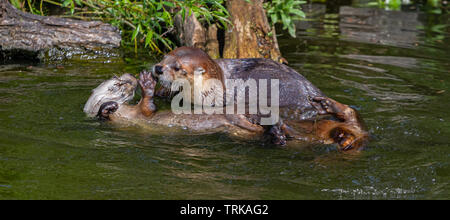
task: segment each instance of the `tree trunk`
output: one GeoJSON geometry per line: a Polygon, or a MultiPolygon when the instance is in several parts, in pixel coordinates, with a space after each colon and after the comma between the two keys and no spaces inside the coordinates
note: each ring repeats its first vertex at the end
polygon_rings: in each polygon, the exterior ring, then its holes
{"type": "Polygon", "coordinates": [[[216,25],[214,24],[213,24],[209,26],[208,29],[206,36],[207,41],[206,42],[206,52],[214,59],[220,58],[219,44],[218,37],[218,29],[216,25]]]}
{"type": "Polygon", "coordinates": [[[177,15],[174,19],[174,23],[177,35],[178,35],[177,39],[180,45],[199,48],[203,50],[209,54],[213,58],[220,58],[219,47],[217,36],[217,28],[215,24],[213,24],[206,28],[195,18],[194,14],[191,14],[191,16],[186,16],[184,23],[181,15],[177,15]]]}
{"type": "Polygon", "coordinates": [[[245,0],[227,0],[226,5],[231,17],[230,19],[232,23],[226,31],[225,36],[224,43],[219,45],[217,25],[212,25],[205,27],[195,18],[193,14],[183,20],[180,15],[176,16],[174,20],[179,45],[194,47],[204,50],[213,58],[221,58],[219,48],[223,48],[222,58],[267,58],[272,59],[278,62],[287,63],[280,53],[276,37],[275,28],[270,26],[264,9],[262,4],[262,0],[252,0],[248,2],[245,0]]]}
{"type": "Polygon", "coordinates": [[[262,0],[252,0],[248,1],[244,0],[227,0],[226,3],[227,8],[231,16],[232,27],[225,32],[225,43],[224,47],[223,58],[269,58],[279,62],[287,62],[281,55],[276,38],[275,29],[270,26],[264,9],[262,0]]]}
{"type": "Polygon", "coordinates": [[[97,21],[84,21],[64,18],[40,16],[22,12],[18,10],[6,0],[0,0],[0,51],[16,50],[20,50],[32,52],[38,52],[55,48],[85,50],[89,50],[94,51],[115,48],[120,46],[121,37],[119,31],[114,26],[97,21]]]}

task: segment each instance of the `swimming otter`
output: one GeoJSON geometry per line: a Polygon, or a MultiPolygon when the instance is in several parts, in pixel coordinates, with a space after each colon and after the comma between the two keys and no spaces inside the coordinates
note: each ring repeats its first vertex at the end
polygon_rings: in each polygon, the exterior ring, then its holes
{"type": "MultiPolygon", "coordinates": [[[[179,47],[166,55],[162,61],[154,65],[152,71],[153,75],[165,89],[170,90],[173,82],[178,79],[187,79],[191,84],[194,89],[194,74],[196,70],[200,69],[204,70],[202,76],[204,83],[209,83],[208,79],[217,79],[217,81],[222,82],[222,87],[226,89],[225,79],[239,79],[245,81],[251,79],[257,80],[264,79],[268,80],[273,79],[279,79],[280,94],[279,105],[285,112],[281,112],[281,114],[289,114],[290,117],[294,116],[300,120],[304,120],[312,118],[317,115],[317,106],[312,106],[316,103],[311,102],[310,98],[315,97],[326,97],[321,91],[305,78],[294,70],[285,65],[276,62],[269,59],[259,58],[235,59],[218,59],[214,60],[207,54],[200,49],[188,47],[179,47]]],[[[203,85],[202,88],[210,89],[211,85],[203,85]]],[[[203,93],[209,91],[201,91],[203,93]]]]}
{"type": "MultiPolygon", "coordinates": [[[[148,71],[141,72],[139,81],[129,74],[125,74],[120,77],[115,77],[103,83],[94,90],[84,108],[84,112],[89,116],[96,116],[103,120],[109,120],[113,122],[124,123],[133,123],[148,128],[152,128],[160,126],[168,127],[183,127],[194,131],[221,132],[226,132],[234,136],[245,138],[257,138],[263,136],[264,130],[261,126],[254,125],[253,129],[244,128],[234,121],[242,120],[239,115],[234,115],[235,119],[231,119],[222,114],[195,114],[191,115],[181,114],[175,114],[171,111],[157,111],[153,102],[153,98],[155,91],[156,82],[148,71]],[[137,86],[139,86],[142,92],[142,97],[137,105],[130,105],[126,103],[133,98],[137,86]]],[[[323,143],[327,144],[338,143],[341,147],[338,149],[345,151],[352,149],[356,149],[364,143],[365,139],[360,136],[361,131],[359,125],[353,121],[354,117],[352,111],[346,111],[348,107],[328,98],[321,97],[317,97],[313,100],[321,105],[324,112],[318,112],[321,114],[331,114],[342,120],[339,121],[324,119],[313,121],[309,120],[297,121],[291,125],[295,129],[288,128],[289,135],[294,139],[310,143],[323,143]]]]}
{"type": "MultiPolygon", "coordinates": [[[[230,79],[253,80],[268,80],[275,79],[279,80],[279,109],[280,121],[273,126],[264,126],[265,131],[274,136],[274,144],[284,144],[287,137],[304,137],[306,131],[313,133],[315,137],[320,136],[323,141],[333,130],[333,141],[338,143],[343,150],[361,147],[367,140],[368,135],[356,111],[348,106],[326,97],[322,92],[304,77],[288,66],[275,62],[269,59],[258,58],[238,59],[212,59],[204,52],[198,48],[180,47],[167,54],[162,61],[152,67],[152,74],[166,90],[170,90],[173,82],[180,79],[188,79],[192,89],[200,86],[194,83],[195,74],[199,69],[203,70],[202,74],[203,82],[201,94],[208,94],[215,91],[210,88],[220,91],[219,87],[228,92],[226,81],[230,79]],[[216,79],[216,82],[221,82],[220,86],[204,85],[210,82],[204,79],[216,79]],[[312,123],[323,116],[333,116],[328,120],[322,120],[312,123]],[[301,128],[300,135],[296,134],[301,128]],[[310,131],[314,127],[315,131],[310,131]]],[[[258,125],[262,115],[258,112],[257,114],[249,114],[241,115],[242,121],[248,121],[251,123],[243,123],[242,127],[258,125]]],[[[251,97],[247,96],[246,105],[251,97]]],[[[267,99],[271,99],[269,91],[267,99]]],[[[225,106],[229,100],[225,100],[225,106]]],[[[259,104],[259,96],[257,98],[259,104]]]]}

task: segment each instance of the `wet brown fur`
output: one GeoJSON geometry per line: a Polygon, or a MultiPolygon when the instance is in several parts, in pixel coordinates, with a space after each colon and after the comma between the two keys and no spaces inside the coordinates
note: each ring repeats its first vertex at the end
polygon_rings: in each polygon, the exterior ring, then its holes
{"type": "MultiPolygon", "coordinates": [[[[204,79],[217,79],[221,81],[224,88],[225,75],[233,77],[233,75],[246,76],[247,72],[252,71],[248,68],[259,68],[266,65],[271,68],[278,68],[278,73],[266,73],[264,67],[262,70],[256,70],[249,75],[255,79],[260,78],[284,77],[285,81],[289,81],[289,77],[302,82],[306,85],[301,88],[310,89],[304,93],[299,93],[293,88],[286,93],[281,90],[280,95],[282,99],[287,100],[286,106],[279,106],[290,111],[298,112],[299,107],[305,107],[302,112],[309,111],[315,111],[310,108],[317,109],[318,115],[332,115],[336,120],[320,119],[322,120],[300,120],[284,119],[284,125],[281,126],[287,136],[299,139],[303,139],[310,134],[309,141],[318,140],[326,144],[335,143],[339,145],[341,150],[359,149],[367,143],[368,135],[363,124],[356,111],[348,106],[326,97],[316,88],[302,76],[286,66],[274,63],[273,61],[261,59],[257,60],[253,59],[238,59],[225,61],[220,60],[222,67],[214,60],[209,57],[206,53],[199,49],[187,47],[180,47],[167,54],[163,60],[156,65],[162,65],[164,74],[169,75],[171,79],[167,79],[167,76],[157,76],[162,81],[172,81],[178,78],[185,78],[194,85],[193,81],[194,71],[200,67],[205,70],[204,79]],[[235,64],[240,63],[244,64],[255,63],[253,66],[249,64],[247,69],[246,67],[238,68],[234,67],[230,69],[226,66],[230,62],[235,64]],[[294,97],[300,97],[295,104],[288,103],[294,97]],[[319,96],[320,100],[305,101],[319,96]],[[315,97],[307,97],[307,94],[315,95],[315,97]],[[296,129],[302,130],[300,133],[296,129]]],[[[243,119],[235,122],[250,130],[255,126],[247,120],[243,119]]]]}
{"type": "Polygon", "coordinates": [[[205,71],[204,76],[204,80],[211,79],[218,79],[224,86],[224,75],[222,70],[218,64],[205,53],[202,50],[195,48],[182,47],[172,51],[163,59],[167,62],[161,62],[160,65],[162,65],[164,70],[174,78],[177,76],[182,76],[187,78],[191,83],[193,82],[194,72],[197,68],[201,67],[205,71]],[[177,67],[180,71],[175,71],[172,67],[177,67]]]}

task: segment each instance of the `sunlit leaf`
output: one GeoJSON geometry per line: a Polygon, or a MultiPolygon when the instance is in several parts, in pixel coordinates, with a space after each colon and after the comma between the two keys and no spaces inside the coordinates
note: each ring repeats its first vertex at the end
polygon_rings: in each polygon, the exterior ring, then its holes
{"type": "Polygon", "coordinates": [[[136,39],[136,38],[139,33],[141,28],[141,24],[140,23],[134,31],[133,32],[131,40],[132,38],[132,40],[136,39]]]}

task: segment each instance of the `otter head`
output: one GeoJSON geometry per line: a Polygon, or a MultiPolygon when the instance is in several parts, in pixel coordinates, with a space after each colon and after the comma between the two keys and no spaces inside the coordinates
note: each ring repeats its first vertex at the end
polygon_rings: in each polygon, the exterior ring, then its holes
{"type": "Polygon", "coordinates": [[[133,76],[129,74],[125,74],[119,77],[114,76],[114,77],[102,83],[96,88],[93,90],[92,94],[86,103],[83,110],[89,117],[94,117],[97,115],[100,108],[104,103],[111,102],[115,102],[119,105],[129,101],[134,97],[134,93],[136,89],[137,85],[137,79],[133,76]]]}
{"type": "Polygon", "coordinates": [[[189,81],[192,87],[194,84],[194,76],[197,70],[202,70],[203,80],[212,79],[216,79],[222,82],[222,87],[224,80],[223,72],[220,67],[210,56],[200,49],[189,47],[179,47],[166,55],[162,61],[153,66],[152,74],[160,83],[164,87],[170,89],[172,83],[178,79],[185,79],[189,81]]]}

